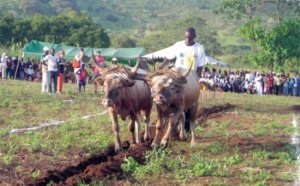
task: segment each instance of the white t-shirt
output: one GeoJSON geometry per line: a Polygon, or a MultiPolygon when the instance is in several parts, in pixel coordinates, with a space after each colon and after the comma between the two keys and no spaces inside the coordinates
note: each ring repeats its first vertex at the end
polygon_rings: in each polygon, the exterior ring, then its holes
{"type": "Polygon", "coordinates": [[[31,75],[35,74],[34,73],[33,69],[32,68],[28,68],[26,71],[26,74],[31,75]]]}
{"type": "Polygon", "coordinates": [[[198,66],[199,67],[202,66],[206,64],[204,47],[197,42],[195,42],[195,44],[191,46],[187,46],[184,41],[180,41],[176,43],[171,47],[168,57],[167,55],[168,60],[169,59],[174,59],[172,58],[176,57],[175,67],[181,67],[187,69],[191,67],[191,70],[196,71],[198,66]]]}
{"type": "Polygon", "coordinates": [[[50,55],[47,55],[44,59],[46,62],[47,60],[47,67],[48,71],[58,71],[58,57],[54,56],[53,56],[49,54],[50,55]]]}
{"type": "Polygon", "coordinates": [[[7,68],[7,58],[3,57],[1,57],[1,61],[0,61],[2,69],[3,68],[7,68]]]}
{"type": "MultiPolygon", "coordinates": [[[[85,63],[81,60],[83,59],[80,59],[80,67],[78,68],[74,68],[74,73],[75,73],[79,70],[82,65],[83,64],[85,63]]],[[[79,58],[79,54],[77,54],[76,56],[75,54],[75,59],[78,60],[79,58]]]]}
{"type": "Polygon", "coordinates": [[[262,81],[263,83],[262,79],[263,80],[261,75],[257,76],[254,80],[256,85],[258,86],[262,86],[262,81]]]}

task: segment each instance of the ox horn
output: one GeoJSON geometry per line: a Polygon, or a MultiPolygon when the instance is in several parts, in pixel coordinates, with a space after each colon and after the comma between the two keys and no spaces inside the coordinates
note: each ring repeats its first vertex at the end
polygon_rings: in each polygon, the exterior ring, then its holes
{"type": "Polygon", "coordinates": [[[192,67],[191,65],[189,69],[188,69],[184,72],[183,73],[181,76],[184,78],[186,78],[190,72],[191,71],[191,67],[192,67]]]}
{"type": "Polygon", "coordinates": [[[140,57],[139,57],[136,64],[130,71],[125,68],[126,73],[127,73],[129,78],[132,78],[136,73],[138,69],[140,60],[140,57]]]}
{"type": "Polygon", "coordinates": [[[92,50],[92,55],[94,62],[95,66],[101,71],[104,69],[98,62],[95,57],[94,55],[93,48],[92,50]]]}

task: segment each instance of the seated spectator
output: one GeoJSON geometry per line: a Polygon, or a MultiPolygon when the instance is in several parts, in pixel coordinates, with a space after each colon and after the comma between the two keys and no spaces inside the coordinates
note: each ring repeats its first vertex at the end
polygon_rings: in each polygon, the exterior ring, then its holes
{"type": "Polygon", "coordinates": [[[118,59],[116,58],[112,58],[111,63],[111,67],[115,67],[118,66],[118,59]]]}
{"type": "Polygon", "coordinates": [[[27,67],[25,74],[26,72],[27,79],[28,81],[32,81],[33,79],[32,75],[33,77],[34,73],[32,66],[31,64],[28,69],[27,67]]]}

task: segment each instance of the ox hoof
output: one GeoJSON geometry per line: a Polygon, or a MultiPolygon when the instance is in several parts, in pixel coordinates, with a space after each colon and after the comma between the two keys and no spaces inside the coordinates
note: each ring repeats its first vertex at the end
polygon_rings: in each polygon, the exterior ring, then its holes
{"type": "Polygon", "coordinates": [[[117,154],[123,150],[123,148],[121,147],[115,147],[115,153],[117,154]]]}
{"type": "Polygon", "coordinates": [[[132,144],[131,143],[130,148],[137,146],[137,144],[132,144]]]}
{"type": "Polygon", "coordinates": [[[145,142],[149,142],[151,140],[150,137],[151,136],[144,136],[144,140],[145,142]]]}
{"type": "Polygon", "coordinates": [[[191,147],[195,147],[196,145],[195,141],[191,141],[191,147]]]}
{"type": "Polygon", "coordinates": [[[169,142],[167,141],[162,141],[160,145],[162,148],[165,148],[169,146],[169,142]]]}
{"type": "Polygon", "coordinates": [[[151,146],[153,148],[158,148],[160,145],[157,143],[152,143],[151,146]]]}
{"type": "Polygon", "coordinates": [[[185,141],[187,141],[187,137],[185,136],[180,136],[180,140],[185,141]]]}

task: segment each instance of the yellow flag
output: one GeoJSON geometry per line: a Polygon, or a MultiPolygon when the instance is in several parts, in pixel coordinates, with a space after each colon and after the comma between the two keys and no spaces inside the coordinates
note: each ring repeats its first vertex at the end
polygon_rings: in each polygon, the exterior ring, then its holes
{"type": "Polygon", "coordinates": [[[195,67],[194,63],[195,65],[195,60],[194,56],[187,55],[185,58],[186,66],[186,68],[191,68],[191,70],[196,70],[194,69],[195,67]]]}

